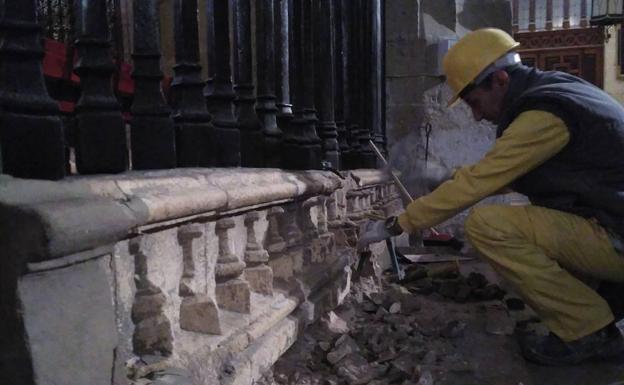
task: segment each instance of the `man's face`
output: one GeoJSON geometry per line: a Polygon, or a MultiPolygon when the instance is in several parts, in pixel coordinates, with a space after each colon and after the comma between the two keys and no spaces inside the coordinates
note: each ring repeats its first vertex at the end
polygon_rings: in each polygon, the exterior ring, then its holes
{"type": "Polygon", "coordinates": [[[493,123],[497,123],[501,116],[502,110],[502,103],[508,87],[508,76],[506,72],[502,71],[497,71],[493,76],[490,87],[484,86],[479,86],[475,88],[462,98],[470,107],[472,111],[474,119],[477,121],[484,119],[493,123]]]}

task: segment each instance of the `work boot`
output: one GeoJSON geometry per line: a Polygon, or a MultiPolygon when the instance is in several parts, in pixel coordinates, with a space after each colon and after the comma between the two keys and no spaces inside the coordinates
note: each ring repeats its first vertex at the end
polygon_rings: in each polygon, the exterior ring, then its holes
{"type": "Polygon", "coordinates": [[[526,360],[543,365],[554,366],[560,366],[577,364],[583,361],[595,359],[602,359],[614,356],[624,352],[624,338],[618,329],[613,323],[606,327],[589,335],[573,341],[565,342],[552,333],[545,336],[530,335],[525,337],[521,342],[522,353],[526,360]]]}

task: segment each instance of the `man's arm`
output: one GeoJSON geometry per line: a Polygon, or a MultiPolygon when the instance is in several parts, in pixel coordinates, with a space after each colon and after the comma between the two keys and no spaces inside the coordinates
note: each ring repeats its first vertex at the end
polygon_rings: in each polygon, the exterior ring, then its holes
{"type": "Polygon", "coordinates": [[[476,164],[460,168],[451,179],[442,184],[433,192],[418,199],[409,204],[405,212],[399,216],[399,224],[407,232],[412,232],[433,226],[447,219],[484,198],[503,189],[516,179],[535,168],[562,150],[569,141],[569,132],[564,122],[553,114],[544,111],[532,110],[521,113],[495,142],[493,148],[476,164]]]}

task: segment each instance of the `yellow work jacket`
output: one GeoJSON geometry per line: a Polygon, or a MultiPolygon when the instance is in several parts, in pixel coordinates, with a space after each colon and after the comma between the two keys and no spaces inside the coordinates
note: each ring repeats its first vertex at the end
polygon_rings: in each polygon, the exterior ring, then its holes
{"type": "Polygon", "coordinates": [[[551,113],[539,110],[530,110],[519,114],[503,133],[495,142],[491,150],[476,164],[459,168],[454,174],[452,179],[445,182],[429,194],[421,197],[409,204],[405,212],[399,216],[399,223],[405,232],[410,232],[425,229],[440,223],[479,201],[508,187],[514,180],[535,168],[562,150],[569,141],[569,130],[563,121],[551,113]]]}

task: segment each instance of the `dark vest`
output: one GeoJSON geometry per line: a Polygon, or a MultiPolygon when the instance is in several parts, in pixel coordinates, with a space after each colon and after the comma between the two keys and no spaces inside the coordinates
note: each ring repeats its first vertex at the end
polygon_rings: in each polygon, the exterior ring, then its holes
{"type": "Polygon", "coordinates": [[[571,213],[588,218],[596,218],[601,225],[624,237],[624,108],[604,91],[574,76],[559,72],[544,72],[519,65],[508,69],[511,78],[509,90],[503,102],[503,113],[497,132],[498,138],[521,112],[529,110],[543,110],[554,114],[565,122],[570,134],[570,141],[560,152],[535,169],[514,181],[511,188],[528,196],[533,204],[571,213]]]}

